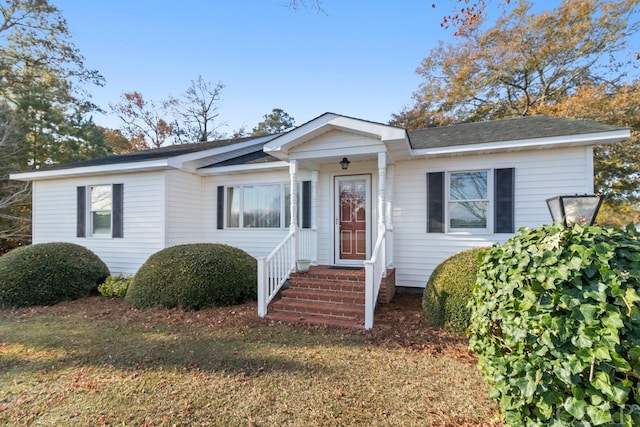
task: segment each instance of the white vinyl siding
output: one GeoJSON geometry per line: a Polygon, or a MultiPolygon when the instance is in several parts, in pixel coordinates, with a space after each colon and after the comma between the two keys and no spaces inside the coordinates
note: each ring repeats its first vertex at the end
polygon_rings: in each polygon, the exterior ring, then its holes
{"type": "Polygon", "coordinates": [[[33,182],[33,243],[54,242],[70,242],[84,246],[96,253],[108,266],[112,274],[133,274],[150,255],[164,247],[164,177],[162,171],[136,174],[123,174],[115,176],[75,178],[38,181],[33,182]],[[121,182],[125,187],[123,205],[124,238],[76,238],[77,216],[77,187],[84,186],[102,185],[106,182],[121,182]]]}
{"type": "Polygon", "coordinates": [[[480,170],[489,168],[515,168],[515,229],[525,226],[535,227],[552,221],[544,200],[555,195],[592,192],[592,164],[587,160],[591,154],[591,148],[578,147],[564,149],[525,151],[509,153],[406,161],[396,163],[395,171],[393,219],[394,227],[394,262],[397,286],[424,287],[433,269],[446,258],[462,250],[477,246],[489,246],[495,242],[504,242],[514,234],[506,233],[495,234],[490,231],[482,233],[461,230],[449,233],[426,233],[426,172],[442,171],[480,170]]]}
{"type": "Polygon", "coordinates": [[[182,244],[203,242],[203,236],[202,185],[203,178],[192,173],[175,170],[177,171],[166,171],[166,196],[167,202],[166,247],[182,244]]]}

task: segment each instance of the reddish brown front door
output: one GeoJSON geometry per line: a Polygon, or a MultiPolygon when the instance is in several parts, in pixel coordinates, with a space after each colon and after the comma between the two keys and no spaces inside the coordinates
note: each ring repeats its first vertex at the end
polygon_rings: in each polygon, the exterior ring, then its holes
{"type": "Polygon", "coordinates": [[[370,179],[368,175],[336,177],[337,201],[337,261],[344,261],[349,264],[353,261],[364,261],[367,257],[369,237],[368,224],[370,215],[368,195],[370,179]]]}

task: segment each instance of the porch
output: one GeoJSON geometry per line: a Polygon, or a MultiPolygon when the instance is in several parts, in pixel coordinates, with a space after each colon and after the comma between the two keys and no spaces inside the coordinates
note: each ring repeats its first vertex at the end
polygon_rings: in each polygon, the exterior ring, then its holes
{"type": "Polygon", "coordinates": [[[269,315],[327,322],[326,316],[343,317],[365,329],[373,328],[375,307],[378,302],[381,288],[395,281],[393,265],[393,197],[395,161],[409,156],[405,130],[389,126],[328,113],[266,143],[263,148],[265,153],[288,164],[290,182],[289,209],[289,235],[266,257],[258,259],[258,314],[262,317],[269,315]],[[296,260],[309,260],[314,267],[305,277],[296,273],[296,260]],[[335,290],[336,283],[344,283],[345,289],[335,290]],[[303,212],[301,216],[302,228],[298,223],[298,213],[303,212]],[[313,281],[313,289],[302,289],[313,281]],[[305,184],[298,189],[299,180],[305,184]],[[282,286],[290,287],[280,293],[282,286]]]}
{"type": "Polygon", "coordinates": [[[298,161],[289,160],[290,184],[290,220],[289,235],[266,257],[258,258],[258,316],[283,321],[354,327],[369,329],[373,328],[375,307],[380,300],[381,291],[386,303],[393,296],[395,288],[395,271],[393,267],[393,236],[392,205],[394,166],[387,164],[386,152],[377,153],[377,174],[363,174],[361,169],[351,174],[323,176],[323,180],[332,180],[333,217],[319,211],[317,184],[320,171],[311,171],[311,179],[304,188],[307,192],[306,197],[298,198],[298,161]],[[329,265],[318,265],[319,240],[333,242],[333,262],[329,265]],[[333,239],[318,235],[317,216],[323,216],[324,223],[334,224],[333,239]],[[298,202],[299,198],[309,205],[303,211],[311,213],[306,220],[306,228],[299,227],[297,222],[298,202]],[[296,262],[304,259],[313,266],[308,273],[297,272],[296,262]],[[372,202],[372,182],[374,182],[377,203],[372,202]]]}

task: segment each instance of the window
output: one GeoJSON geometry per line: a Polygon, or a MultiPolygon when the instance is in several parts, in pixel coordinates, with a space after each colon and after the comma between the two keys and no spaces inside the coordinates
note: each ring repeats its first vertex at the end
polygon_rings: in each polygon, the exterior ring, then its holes
{"type": "Polygon", "coordinates": [[[77,187],[77,237],[85,237],[89,236],[123,238],[123,184],[110,184],[108,185],[97,185],[77,187]]]}
{"type": "Polygon", "coordinates": [[[433,172],[427,173],[427,233],[442,233],[452,231],[488,231],[493,230],[494,233],[513,233],[515,227],[514,214],[515,172],[513,168],[471,171],[433,172]]]}
{"type": "Polygon", "coordinates": [[[290,184],[261,184],[259,185],[250,185],[227,187],[226,192],[226,222],[227,228],[283,228],[288,226],[290,222],[290,184]]]}
{"type": "Polygon", "coordinates": [[[473,172],[457,172],[449,174],[449,191],[448,216],[450,229],[482,229],[487,228],[488,220],[489,201],[488,184],[488,171],[475,171],[473,172]]]}
{"type": "Polygon", "coordinates": [[[90,186],[90,224],[91,235],[111,235],[112,221],[112,189],[111,185],[90,186]]]}

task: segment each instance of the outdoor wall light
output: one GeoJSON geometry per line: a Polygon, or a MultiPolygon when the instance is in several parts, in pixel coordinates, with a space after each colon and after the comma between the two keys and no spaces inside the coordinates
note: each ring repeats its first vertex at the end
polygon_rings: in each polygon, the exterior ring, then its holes
{"type": "Polygon", "coordinates": [[[587,225],[593,225],[601,205],[602,201],[602,197],[598,195],[588,195],[559,196],[553,197],[546,200],[550,212],[554,222],[561,223],[569,227],[574,224],[587,225]]]}
{"type": "Polygon", "coordinates": [[[340,163],[342,170],[347,170],[351,162],[346,157],[342,157],[344,158],[340,161],[340,163]]]}

